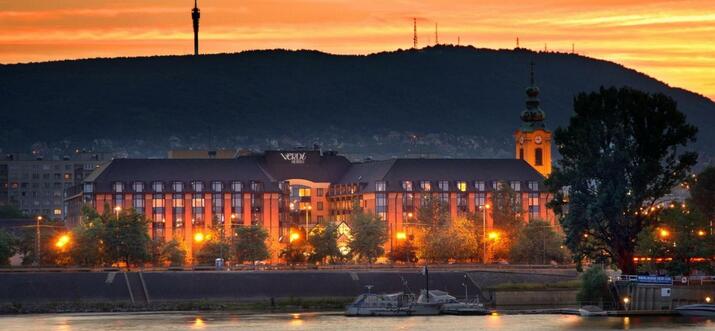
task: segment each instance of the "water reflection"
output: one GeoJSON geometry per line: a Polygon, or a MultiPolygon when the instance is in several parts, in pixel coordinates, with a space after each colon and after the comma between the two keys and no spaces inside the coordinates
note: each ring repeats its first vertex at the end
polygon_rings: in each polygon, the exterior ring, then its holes
{"type": "Polygon", "coordinates": [[[501,315],[497,314],[486,316],[438,316],[387,318],[372,317],[358,318],[347,318],[338,313],[306,313],[252,314],[233,312],[174,312],[170,313],[60,314],[4,316],[0,317],[0,328],[4,331],[38,330],[79,331],[94,331],[108,329],[119,331],[192,330],[234,330],[238,329],[273,330],[360,330],[450,330],[480,329],[501,330],[569,330],[573,331],[594,330],[711,330],[715,328],[715,320],[704,318],[687,318],[675,316],[645,317],[623,317],[585,318],[569,315],[501,315]]]}

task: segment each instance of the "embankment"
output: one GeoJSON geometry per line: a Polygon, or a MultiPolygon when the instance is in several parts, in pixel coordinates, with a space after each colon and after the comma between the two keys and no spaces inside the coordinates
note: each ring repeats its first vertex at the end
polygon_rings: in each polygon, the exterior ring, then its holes
{"type": "MultiPolygon", "coordinates": [[[[424,287],[424,276],[415,270],[396,271],[367,270],[363,271],[252,271],[228,272],[0,272],[0,312],[10,313],[27,312],[76,311],[227,309],[277,309],[287,306],[310,309],[331,309],[339,308],[371,285],[374,292],[395,292],[404,290],[403,280],[411,291],[415,292],[424,287]]],[[[534,271],[430,271],[430,289],[444,290],[458,297],[464,297],[463,283],[467,284],[470,297],[478,295],[485,299],[480,288],[508,282],[550,283],[576,278],[572,273],[554,273],[534,271]]]]}

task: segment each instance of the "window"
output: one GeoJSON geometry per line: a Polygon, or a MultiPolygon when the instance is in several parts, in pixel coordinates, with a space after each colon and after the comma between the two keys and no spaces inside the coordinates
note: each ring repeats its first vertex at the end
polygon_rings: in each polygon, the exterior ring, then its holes
{"type": "Polygon", "coordinates": [[[53,212],[53,214],[58,216],[62,214],[62,210],[60,209],[54,209],[53,212]]]}
{"type": "Polygon", "coordinates": [[[457,187],[458,191],[462,192],[466,192],[467,188],[467,184],[466,181],[458,181],[457,183],[457,187]]]}
{"type": "Polygon", "coordinates": [[[528,185],[529,190],[534,191],[539,191],[539,182],[537,181],[530,181],[529,180],[528,185]]]}
{"type": "Polygon", "coordinates": [[[70,173],[65,173],[64,175],[64,179],[67,180],[73,179],[72,178],[72,174],[70,173]]]}
{"type": "Polygon", "coordinates": [[[124,187],[122,182],[114,182],[113,185],[113,192],[118,193],[122,193],[123,191],[123,187],[124,187]]]}
{"type": "Polygon", "coordinates": [[[239,193],[233,193],[231,197],[231,213],[237,216],[232,216],[241,218],[240,217],[242,213],[242,195],[239,193]]]}
{"type": "Polygon", "coordinates": [[[521,186],[519,181],[511,181],[510,184],[511,189],[516,192],[522,191],[521,190],[521,186]]]}
{"type": "Polygon", "coordinates": [[[317,209],[318,211],[322,211],[324,207],[323,203],[322,201],[318,201],[317,204],[317,209]]]}
{"type": "Polygon", "coordinates": [[[139,193],[144,191],[144,183],[142,182],[134,182],[132,185],[133,191],[139,193]]]}
{"type": "Polygon", "coordinates": [[[195,192],[203,192],[203,182],[199,181],[193,181],[191,182],[192,190],[195,192]]]}
{"type": "Polygon", "coordinates": [[[263,190],[263,186],[261,182],[255,181],[251,181],[251,190],[254,192],[260,192],[263,190]]]}
{"type": "Polygon", "coordinates": [[[431,183],[428,181],[422,181],[420,182],[420,186],[422,190],[423,191],[427,192],[431,191],[431,183]]]}
{"type": "Polygon", "coordinates": [[[543,165],[543,153],[542,148],[536,148],[535,151],[535,164],[536,166],[540,166],[543,165]]]}
{"type": "Polygon", "coordinates": [[[144,214],[145,203],[143,194],[134,194],[133,197],[133,207],[136,212],[140,214],[144,214]]]}
{"type": "Polygon", "coordinates": [[[321,224],[324,222],[324,217],[322,216],[317,216],[317,221],[320,225],[321,224]]]}
{"type": "Polygon", "coordinates": [[[534,220],[539,218],[540,207],[539,202],[539,193],[529,193],[528,198],[528,202],[529,220],[534,220]]]}
{"type": "Polygon", "coordinates": [[[194,195],[192,199],[192,208],[203,208],[204,206],[204,200],[202,196],[200,195],[194,195]]]}
{"type": "Polygon", "coordinates": [[[152,183],[152,188],[154,192],[163,192],[163,183],[158,181],[156,181],[152,183]]]}
{"type": "Polygon", "coordinates": [[[387,220],[387,203],[386,194],[384,193],[379,193],[377,194],[376,195],[376,212],[379,217],[383,220],[387,220]]]}
{"type": "Polygon", "coordinates": [[[480,192],[484,192],[485,190],[485,182],[483,181],[475,181],[475,187],[476,191],[480,192]]]}
{"type": "Polygon", "coordinates": [[[164,206],[164,199],[162,194],[154,194],[153,196],[152,203],[152,207],[155,208],[163,208],[164,206]]]}
{"type": "Polygon", "coordinates": [[[375,190],[379,192],[383,192],[386,191],[386,182],[384,181],[376,181],[376,186],[375,190]]]}
{"type": "Polygon", "coordinates": [[[409,192],[413,190],[413,188],[412,181],[403,181],[402,183],[402,187],[404,191],[408,191],[409,192]]]}
{"type": "Polygon", "coordinates": [[[184,210],[184,205],[183,194],[173,194],[172,204],[174,219],[174,225],[173,223],[174,228],[183,228],[184,224],[183,220],[184,210]]]}
{"type": "Polygon", "coordinates": [[[213,181],[211,185],[214,192],[219,192],[223,191],[223,183],[219,181],[213,181]]]}
{"type": "Polygon", "coordinates": [[[479,192],[475,194],[475,205],[477,209],[479,209],[484,208],[484,207],[486,204],[486,193],[482,192],[479,192]]]}
{"type": "Polygon", "coordinates": [[[192,203],[192,224],[196,226],[204,226],[204,201],[203,197],[199,194],[194,194],[191,199],[192,203]]]}
{"type": "Polygon", "coordinates": [[[307,187],[300,187],[298,190],[298,197],[310,197],[311,195],[311,189],[307,187]]]}
{"type": "Polygon", "coordinates": [[[212,209],[213,217],[212,222],[214,221],[218,222],[213,224],[215,226],[222,226],[225,220],[223,206],[223,197],[221,193],[214,193],[212,196],[212,209]]]}
{"type": "Polygon", "coordinates": [[[122,194],[115,194],[114,197],[114,206],[116,206],[123,207],[124,199],[122,194]]]}
{"type": "Polygon", "coordinates": [[[521,148],[519,150],[519,159],[524,160],[524,150],[525,149],[521,148]]]}
{"type": "Polygon", "coordinates": [[[231,184],[231,188],[233,192],[241,192],[242,190],[242,183],[239,181],[233,181],[231,184]]]}
{"type": "Polygon", "coordinates": [[[316,188],[316,196],[321,197],[323,197],[325,195],[324,188],[316,188]]]}
{"type": "Polygon", "coordinates": [[[173,192],[177,192],[178,193],[183,192],[183,182],[177,181],[176,181],[172,183],[172,188],[173,192]]]}
{"type": "Polygon", "coordinates": [[[449,182],[444,180],[442,180],[438,182],[438,186],[441,191],[448,191],[449,189],[449,182]]]}
{"type": "MultiPolygon", "coordinates": [[[[91,183],[85,183],[84,186],[84,192],[87,193],[92,193],[93,191],[93,184],[91,183]]],[[[15,182],[15,187],[13,188],[17,188],[16,185],[17,185],[15,182]]]]}
{"type": "Polygon", "coordinates": [[[467,200],[467,193],[465,193],[459,192],[461,193],[457,193],[456,199],[457,205],[457,211],[459,215],[463,215],[467,213],[468,209],[467,200]]]}

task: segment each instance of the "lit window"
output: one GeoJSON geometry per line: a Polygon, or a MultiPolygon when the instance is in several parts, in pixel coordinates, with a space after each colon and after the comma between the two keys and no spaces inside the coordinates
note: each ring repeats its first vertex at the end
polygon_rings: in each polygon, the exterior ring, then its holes
{"type": "Polygon", "coordinates": [[[58,216],[62,214],[62,210],[60,209],[54,209],[53,213],[54,215],[58,215],[58,216]]]}
{"type": "Polygon", "coordinates": [[[163,182],[162,182],[157,181],[152,183],[152,188],[154,192],[163,192],[163,182]]]}
{"type": "Polygon", "coordinates": [[[202,192],[203,190],[203,182],[199,181],[192,181],[191,183],[193,191],[196,192],[202,192]]]}
{"type": "Polygon", "coordinates": [[[383,192],[386,191],[386,182],[384,181],[376,181],[376,186],[375,190],[379,192],[383,192]]]}
{"type": "Polygon", "coordinates": [[[485,182],[483,181],[475,181],[475,189],[480,192],[484,192],[485,190],[485,182]]]}
{"type": "Polygon", "coordinates": [[[467,185],[466,181],[458,181],[457,184],[457,189],[462,192],[465,192],[467,189],[467,185]]]}
{"type": "Polygon", "coordinates": [[[431,183],[428,181],[421,181],[420,185],[423,192],[424,191],[431,191],[431,183]]]}
{"type": "Polygon", "coordinates": [[[233,181],[231,185],[233,193],[234,192],[241,192],[242,190],[242,183],[239,181],[233,181]]]}
{"type": "Polygon", "coordinates": [[[121,182],[114,182],[113,185],[113,191],[116,193],[122,193],[123,191],[123,183],[121,182]]]}
{"type": "Polygon", "coordinates": [[[72,174],[70,173],[65,173],[64,175],[64,179],[67,180],[73,179],[72,178],[72,174]]]}
{"type": "Polygon", "coordinates": [[[134,182],[132,186],[133,186],[133,191],[136,192],[143,192],[144,188],[144,183],[142,182],[134,182]]]}
{"type": "Polygon", "coordinates": [[[299,197],[310,197],[311,195],[311,189],[309,188],[301,187],[298,192],[299,197]]]}
{"type": "Polygon", "coordinates": [[[219,192],[223,191],[223,183],[219,181],[213,181],[211,185],[212,185],[212,190],[215,192],[219,192]]]}

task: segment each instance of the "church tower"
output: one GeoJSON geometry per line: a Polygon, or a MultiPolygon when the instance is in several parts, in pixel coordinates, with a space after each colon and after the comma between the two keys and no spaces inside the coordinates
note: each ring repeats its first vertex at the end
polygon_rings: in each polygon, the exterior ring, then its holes
{"type": "Polygon", "coordinates": [[[528,163],[546,178],[552,171],[551,157],[551,131],[547,130],[544,123],[545,117],[545,113],[540,109],[539,90],[535,85],[534,78],[534,64],[532,61],[530,73],[530,85],[526,90],[526,109],[521,114],[522,126],[514,132],[516,158],[524,160],[528,163]]]}
{"type": "Polygon", "coordinates": [[[199,55],[199,38],[198,40],[199,27],[200,11],[197,5],[197,0],[195,0],[195,6],[192,10],[192,15],[191,13],[193,23],[194,39],[194,55],[197,56],[199,55]]]}

